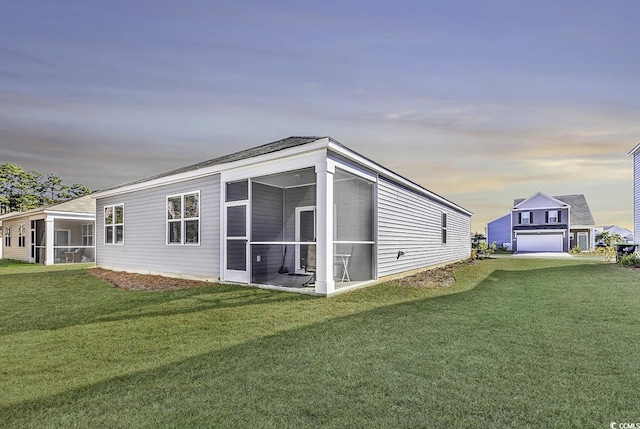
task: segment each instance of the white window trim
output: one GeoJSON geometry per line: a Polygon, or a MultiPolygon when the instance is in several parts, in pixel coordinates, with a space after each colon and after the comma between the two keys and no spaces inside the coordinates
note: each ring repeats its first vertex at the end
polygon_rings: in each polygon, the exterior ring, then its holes
{"type": "Polygon", "coordinates": [[[548,213],[549,213],[548,218],[548,223],[559,223],[558,219],[559,211],[560,210],[549,210],[548,213]],[[552,218],[551,213],[555,213],[555,220],[552,220],[552,218]]]}
{"type": "Polygon", "coordinates": [[[113,204],[104,206],[103,211],[104,222],[103,229],[104,236],[103,239],[105,245],[116,245],[120,246],[125,244],[124,219],[125,216],[124,203],[120,203],[118,204],[113,204]],[[123,233],[122,236],[122,242],[118,243],[113,241],[111,242],[106,241],[107,238],[106,229],[109,225],[113,227],[113,233],[112,237],[114,241],[117,236],[115,232],[117,226],[122,226],[123,233]],[[114,223],[107,225],[106,222],[106,217],[104,217],[104,213],[108,207],[113,207],[113,217],[114,223]],[[123,207],[122,208],[122,223],[115,223],[115,207],[119,206],[123,207]]]}
{"type": "Polygon", "coordinates": [[[200,246],[201,242],[201,196],[200,189],[196,191],[186,192],[178,194],[168,195],[165,200],[165,244],[168,246],[200,246]],[[184,218],[185,196],[196,194],[198,199],[197,216],[198,217],[184,218]],[[169,198],[175,198],[180,196],[181,200],[181,215],[180,219],[170,220],[167,212],[169,198]],[[186,235],[185,222],[196,220],[198,221],[198,243],[185,243],[186,235]],[[169,243],[169,224],[180,222],[180,228],[181,232],[180,243],[169,243]]]}
{"type": "Polygon", "coordinates": [[[11,228],[12,230],[11,225],[5,227],[4,244],[5,247],[11,247],[11,228]]]}
{"type": "Polygon", "coordinates": [[[26,225],[27,224],[23,223],[18,225],[18,247],[26,247],[26,225]]]}
{"type": "Polygon", "coordinates": [[[447,245],[448,241],[448,214],[445,212],[441,212],[441,245],[447,245]]]}
{"type": "Polygon", "coordinates": [[[84,223],[86,224],[82,224],[82,242],[83,246],[93,246],[94,244],[94,234],[95,236],[94,228],[92,223],[84,223]],[[85,234],[85,227],[90,227],[91,231],[90,230],[91,234],[85,234]],[[91,237],[91,243],[93,244],[83,244],[85,243],[85,239],[91,237]]]}
{"type": "Polygon", "coordinates": [[[533,223],[532,222],[531,211],[523,211],[520,217],[520,224],[525,224],[529,225],[533,223]],[[526,223],[525,220],[525,215],[524,217],[525,212],[527,216],[526,219],[526,223]]]}

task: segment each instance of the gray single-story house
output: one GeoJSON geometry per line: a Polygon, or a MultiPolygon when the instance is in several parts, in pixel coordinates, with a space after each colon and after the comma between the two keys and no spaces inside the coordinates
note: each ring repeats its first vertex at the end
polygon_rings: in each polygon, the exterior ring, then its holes
{"type": "Polygon", "coordinates": [[[373,283],[386,276],[463,260],[470,257],[470,228],[471,212],[353,151],[329,137],[291,137],[95,193],[97,214],[96,227],[97,265],[105,269],[246,284],[325,295],[373,283]]]}
{"type": "Polygon", "coordinates": [[[15,212],[0,216],[0,235],[2,242],[0,248],[0,258],[12,259],[48,265],[59,263],[78,262],[89,262],[95,260],[94,230],[95,226],[95,200],[90,196],[84,196],[78,198],[44,207],[37,208],[22,212],[15,212]]]}

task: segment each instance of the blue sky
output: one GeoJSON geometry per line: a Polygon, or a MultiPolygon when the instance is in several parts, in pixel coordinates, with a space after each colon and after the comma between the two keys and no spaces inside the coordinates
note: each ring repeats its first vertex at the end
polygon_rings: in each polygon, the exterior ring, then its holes
{"type": "Polygon", "coordinates": [[[514,198],[529,196],[538,191],[554,195],[585,193],[598,224],[632,225],[632,162],[626,153],[640,141],[640,56],[638,52],[640,1],[591,1],[329,1],[46,1],[12,0],[0,2],[0,162],[14,162],[26,168],[59,174],[68,183],[76,182],[100,189],[293,135],[327,135],[474,212],[473,229],[482,231],[487,222],[507,213],[514,198]]]}

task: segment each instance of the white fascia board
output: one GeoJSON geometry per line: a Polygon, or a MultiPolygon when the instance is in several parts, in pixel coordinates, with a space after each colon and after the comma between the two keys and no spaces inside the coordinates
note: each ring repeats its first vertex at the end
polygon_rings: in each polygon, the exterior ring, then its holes
{"type": "Polygon", "coordinates": [[[95,214],[79,213],[67,212],[49,211],[45,210],[44,214],[45,213],[48,218],[57,219],[83,220],[95,220],[95,214]]]}
{"type": "Polygon", "coordinates": [[[571,207],[569,205],[565,203],[564,205],[559,207],[559,206],[539,207],[518,208],[514,208],[512,212],[530,211],[535,210],[548,210],[563,209],[571,207]]]}
{"type": "Polygon", "coordinates": [[[306,168],[313,167],[319,162],[326,159],[326,150],[321,149],[314,152],[307,152],[296,155],[281,157],[272,160],[230,168],[221,172],[221,183],[251,178],[258,177],[306,168]]]}
{"type": "MultiPolygon", "coordinates": [[[[531,196],[525,199],[516,205],[515,205],[513,209],[516,210],[522,205],[528,202],[537,196],[541,196],[550,200],[558,203],[562,207],[570,207],[568,204],[555,198],[554,197],[540,191],[531,196]]],[[[545,209],[549,207],[530,207],[521,210],[541,209],[545,209]]],[[[554,206],[549,208],[558,208],[554,206]]]]}
{"type": "Polygon", "coordinates": [[[329,139],[327,138],[321,138],[311,143],[257,156],[226,163],[215,165],[151,180],[130,185],[126,185],[110,190],[91,194],[92,198],[97,199],[156,187],[180,182],[203,177],[260,163],[264,163],[282,158],[290,157],[315,151],[322,149],[326,149],[329,139]]]}
{"type": "Polygon", "coordinates": [[[569,229],[586,229],[593,230],[596,228],[595,225],[571,225],[571,228],[569,229]]]}
{"type": "Polygon", "coordinates": [[[638,143],[632,150],[628,152],[628,155],[635,155],[639,150],[640,152],[640,143],[638,143]]]}
{"type": "Polygon", "coordinates": [[[376,163],[341,146],[329,141],[329,149],[368,168],[377,173],[387,177],[400,184],[421,194],[426,196],[447,206],[463,213],[469,216],[473,216],[473,213],[454,203],[422,187],[392,171],[387,169],[376,163]]]}

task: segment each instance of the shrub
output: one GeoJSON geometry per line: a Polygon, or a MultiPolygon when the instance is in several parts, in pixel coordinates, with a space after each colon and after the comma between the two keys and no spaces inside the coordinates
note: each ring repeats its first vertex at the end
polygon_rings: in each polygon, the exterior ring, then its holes
{"type": "Polygon", "coordinates": [[[481,259],[488,257],[496,251],[497,247],[495,242],[488,246],[486,242],[480,242],[477,247],[476,256],[481,259]]]}
{"type": "Polygon", "coordinates": [[[629,267],[640,267],[640,258],[638,255],[634,254],[629,254],[621,257],[619,262],[622,266],[629,267]]]}
{"type": "Polygon", "coordinates": [[[601,255],[604,261],[606,262],[610,262],[615,259],[616,253],[614,248],[610,247],[599,247],[596,249],[596,253],[601,255]]]}
{"type": "Polygon", "coordinates": [[[577,245],[570,249],[570,253],[575,254],[577,254],[582,253],[583,249],[578,245],[577,245]]]}

